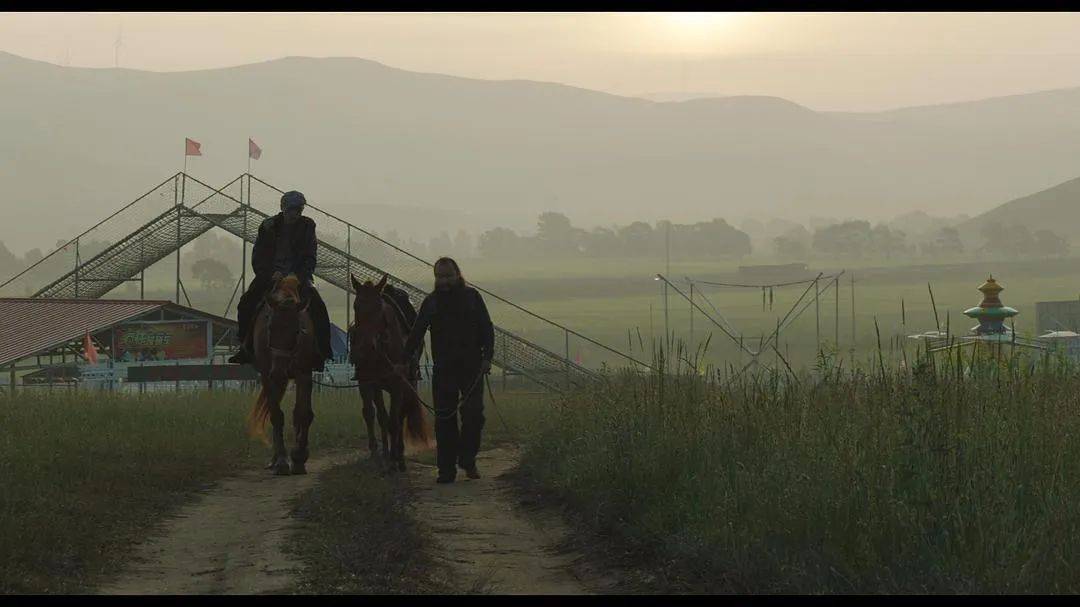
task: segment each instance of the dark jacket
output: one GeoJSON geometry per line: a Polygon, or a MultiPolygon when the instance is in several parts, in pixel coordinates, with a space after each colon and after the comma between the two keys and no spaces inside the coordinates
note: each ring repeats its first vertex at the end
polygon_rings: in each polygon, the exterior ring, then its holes
{"type": "Polygon", "coordinates": [[[432,359],[436,366],[453,363],[478,364],[482,360],[491,361],[494,348],[494,328],[482,297],[476,289],[468,286],[457,286],[444,293],[436,291],[427,296],[422,303],[414,325],[405,346],[406,356],[411,356],[419,347],[429,326],[431,330],[432,359]]]}
{"type": "MultiPolygon", "coordinates": [[[[312,279],[316,263],[317,240],[314,220],[305,216],[300,216],[292,227],[290,238],[292,250],[294,254],[291,271],[296,274],[303,284],[308,284],[312,279]]],[[[280,213],[266,219],[260,224],[257,238],[252,251],[252,267],[257,277],[267,281],[274,272],[275,250],[278,231],[284,216],[280,213]]]]}

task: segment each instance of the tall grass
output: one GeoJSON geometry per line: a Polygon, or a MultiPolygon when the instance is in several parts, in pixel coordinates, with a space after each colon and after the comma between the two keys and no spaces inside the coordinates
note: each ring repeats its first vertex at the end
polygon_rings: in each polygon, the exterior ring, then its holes
{"type": "MultiPolygon", "coordinates": [[[[139,396],[93,392],[63,393],[21,393],[0,399],[0,583],[0,592],[78,592],[92,589],[101,576],[115,573],[131,546],[158,525],[185,500],[220,477],[242,469],[259,469],[269,456],[269,448],[245,435],[244,420],[255,394],[229,391],[199,392],[139,396]]],[[[316,395],[311,444],[313,455],[332,448],[359,447],[365,443],[359,398],[352,390],[316,395]]],[[[291,392],[285,403],[287,421],[293,404],[291,392]]]]}
{"type": "Polygon", "coordinates": [[[579,513],[583,521],[661,571],[664,589],[721,592],[1078,592],[1080,588],[1080,381],[1076,367],[1059,359],[980,362],[963,353],[931,359],[923,353],[899,370],[877,357],[863,369],[842,369],[831,355],[822,354],[814,371],[796,375],[788,370],[700,375],[680,352],[670,360],[659,350],[653,374],[614,373],[598,387],[573,394],[544,416],[528,437],[522,467],[579,513]]]}

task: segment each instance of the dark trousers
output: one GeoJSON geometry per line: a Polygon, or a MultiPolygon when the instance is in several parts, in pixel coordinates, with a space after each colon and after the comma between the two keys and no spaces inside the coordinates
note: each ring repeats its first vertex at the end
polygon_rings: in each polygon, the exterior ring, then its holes
{"type": "Polygon", "coordinates": [[[436,365],[433,370],[433,392],[436,417],[434,425],[437,448],[437,465],[441,476],[456,476],[456,464],[466,468],[473,466],[481,441],[481,433],[485,420],[483,413],[483,381],[478,363],[474,364],[436,365]],[[460,430],[458,424],[459,401],[461,422],[460,430]]]}
{"type": "MultiPolygon", "coordinates": [[[[273,284],[269,277],[260,277],[256,276],[251,282],[237,304],[238,330],[238,339],[244,343],[254,322],[255,316],[262,301],[267,292],[272,288],[273,284]]],[[[302,287],[301,298],[310,299],[308,307],[314,326],[316,341],[321,351],[328,357],[332,354],[330,343],[330,323],[326,306],[318,292],[308,284],[302,287]]]]}

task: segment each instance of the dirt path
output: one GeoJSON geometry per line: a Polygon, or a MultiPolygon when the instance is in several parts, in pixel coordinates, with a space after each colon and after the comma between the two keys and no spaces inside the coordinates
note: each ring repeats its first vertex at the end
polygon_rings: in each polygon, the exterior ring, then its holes
{"type": "Polygon", "coordinates": [[[511,487],[498,477],[516,464],[516,452],[503,448],[480,452],[476,462],[483,478],[469,481],[459,470],[458,480],[451,484],[436,484],[436,467],[416,462],[409,462],[410,477],[417,494],[415,505],[419,521],[428,526],[436,543],[432,548],[434,555],[448,566],[454,577],[454,582],[467,591],[480,591],[498,594],[590,594],[595,587],[595,581],[582,581],[571,570],[577,555],[561,552],[556,548],[568,531],[557,515],[526,514],[516,507],[511,487]]]}
{"type": "Polygon", "coordinates": [[[274,477],[265,470],[252,470],[218,483],[200,499],[186,507],[168,523],[163,533],[139,545],[136,549],[132,564],[116,581],[99,590],[103,594],[248,594],[278,592],[290,587],[302,565],[283,552],[284,541],[293,524],[289,516],[289,501],[315,484],[320,473],[355,456],[345,451],[312,458],[308,463],[308,475],[274,477]]]}

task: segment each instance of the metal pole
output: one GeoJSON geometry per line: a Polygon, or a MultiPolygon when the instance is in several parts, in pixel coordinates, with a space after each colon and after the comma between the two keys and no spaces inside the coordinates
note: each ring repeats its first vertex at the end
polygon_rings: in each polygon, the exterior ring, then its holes
{"type": "Polygon", "coordinates": [[[839,274],[834,280],[835,299],[834,322],[834,339],[837,352],[839,352],[839,300],[840,296],[839,291],[839,274]]]}
{"type": "Polygon", "coordinates": [[[251,190],[250,173],[247,177],[248,184],[247,191],[247,204],[244,203],[244,185],[242,179],[240,183],[241,191],[241,212],[243,213],[242,226],[242,233],[243,235],[241,239],[242,253],[241,284],[244,292],[246,292],[246,269],[247,265],[246,258],[246,247],[248,208],[250,205],[251,190]]]}
{"type": "Polygon", "coordinates": [[[14,397],[16,392],[16,378],[15,363],[13,362],[10,366],[10,376],[9,380],[10,382],[10,386],[9,391],[11,396],[14,397]]]}
{"type": "Polygon", "coordinates": [[[690,342],[690,347],[695,349],[694,336],[694,284],[692,281],[690,284],[690,324],[689,336],[690,342]]]}
{"type": "Polygon", "coordinates": [[[565,362],[566,376],[567,386],[569,389],[570,381],[570,369],[569,346],[569,332],[564,331],[565,345],[565,362]]]}
{"type": "Polygon", "coordinates": [[[815,278],[814,282],[815,294],[815,320],[816,350],[815,357],[821,350],[820,319],[820,305],[819,298],[820,294],[819,283],[819,279],[815,278]]]}
{"type": "Polygon", "coordinates": [[[853,359],[856,346],[856,325],[855,314],[856,310],[855,305],[855,276],[853,271],[851,275],[851,307],[852,341],[850,351],[853,359]]]}
{"type": "MultiPolygon", "coordinates": [[[[176,209],[177,217],[176,226],[177,230],[176,239],[176,247],[175,292],[175,303],[180,306],[180,267],[181,263],[180,250],[180,233],[181,229],[180,216],[180,209],[184,196],[184,187],[186,184],[186,173],[182,173],[180,190],[179,194],[179,198],[173,198],[176,202],[176,209]]],[[[174,186],[174,197],[176,193],[174,186]]]]}
{"type": "Polygon", "coordinates": [[[346,318],[346,329],[350,326],[351,322],[350,289],[352,277],[351,272],[351,224],[346,223],[347,229],[347,253],[346,264],[347,276],[345,282],[346,286],[345,290],[346,318]]]}
{"type": "Polygon", "coordinates": [[[140,300],[145,300],[145,260],[144,262],[145,254],[145,237],[141,237],[140,240],[140,280],[140,300]]]}
{"type": "MultiPolygon", "coordinates": [[[[664,341],[669,349],[671,346],[670,341],[669,318],[668,291],[668,286],[666,280],[664,283],[664,317],[665,337],[664,341]]],[[[665,277],[670,275],[670,221],[665,222],[665,277]]]]}
{"type": "Polygon", "coordinates": [[[74,281],[75,299],[79,298],[79,273],[80,259],[79,246],[80,238],[76,238],[75,243],[75,256],[74,281]]]}

